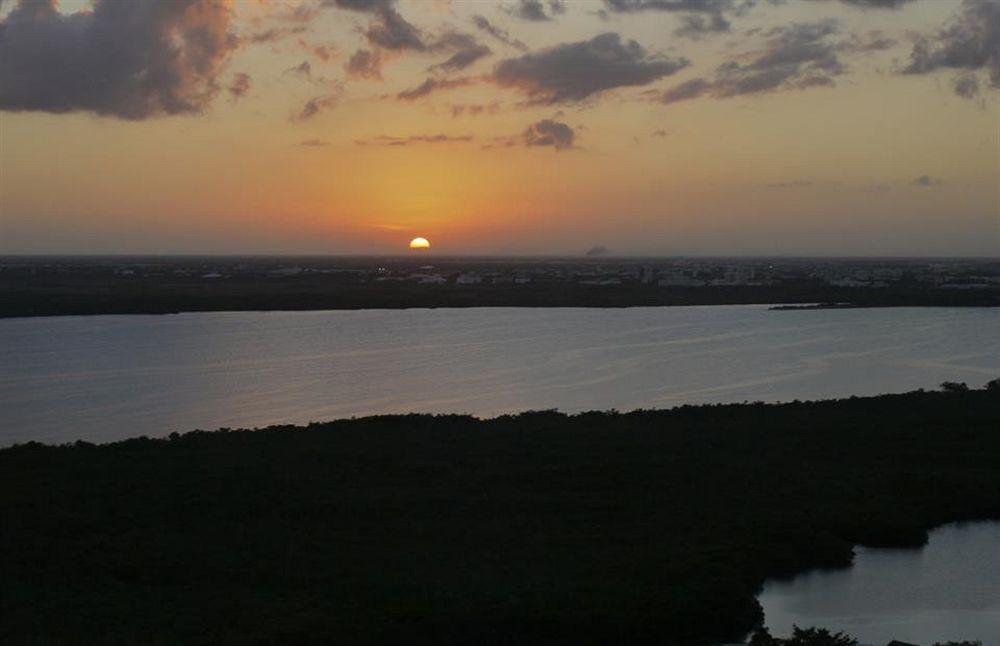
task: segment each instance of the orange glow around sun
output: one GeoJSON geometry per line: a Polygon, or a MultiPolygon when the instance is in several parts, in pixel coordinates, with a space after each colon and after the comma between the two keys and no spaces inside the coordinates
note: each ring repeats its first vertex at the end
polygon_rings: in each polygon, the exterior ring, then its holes
{"type": "Polygon", "coordinates": [[[423,237],[417,237],[410,241],[409,246],[410,249],[429,249],[430,245],[429,241],[423,237]]]}

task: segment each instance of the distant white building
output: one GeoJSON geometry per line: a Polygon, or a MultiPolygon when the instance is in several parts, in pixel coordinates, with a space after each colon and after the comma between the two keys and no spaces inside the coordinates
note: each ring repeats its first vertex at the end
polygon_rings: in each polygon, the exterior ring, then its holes
{"type": "Polygon", "coordinates": [[[461,274],[456,278],[455,283],[461,285],[477,285],[483,283],[483,277],[472,272],[461,274]]]}

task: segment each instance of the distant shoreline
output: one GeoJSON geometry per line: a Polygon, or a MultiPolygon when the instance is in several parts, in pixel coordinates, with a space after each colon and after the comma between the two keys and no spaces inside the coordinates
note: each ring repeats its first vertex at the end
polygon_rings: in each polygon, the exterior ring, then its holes
{"type": "Polygon", "coordinates": [[[765,305],[776,311],[909,307],[1000,307],[1000,290],[929,291],[914,293],[859,291],[836,295],[820,290],[796,290],[762,287],[754,288],[699,287],[669,288],[600,287],[571,285],[565,286],[483,287],[398,285],[296,290],[294,285],[288,285],[289,291],[284,293],[270,284],[259,288],[250,285],[230,290],[204,286],[183,290],[155,288],[117,293],[113,290],[84,289],[79,291],[29,290],[0,290],[0,319],[36,317],[106,315],[145,315],[208,312],[240,312],[434,309],[443,308],[608,308],[738,305],[765,305]]]}

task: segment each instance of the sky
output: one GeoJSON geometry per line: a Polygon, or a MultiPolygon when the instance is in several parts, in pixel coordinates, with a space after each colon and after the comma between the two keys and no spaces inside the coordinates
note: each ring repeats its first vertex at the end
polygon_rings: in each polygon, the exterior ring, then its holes
{"type": "Polygon", "coordinates": [[[618,255],[1000,256],[1000,0],[99,0],[0,0],[0,254],[404,254],[411,238],[424,235],[439,254],[575,255],[599,245],[618,255]]]}

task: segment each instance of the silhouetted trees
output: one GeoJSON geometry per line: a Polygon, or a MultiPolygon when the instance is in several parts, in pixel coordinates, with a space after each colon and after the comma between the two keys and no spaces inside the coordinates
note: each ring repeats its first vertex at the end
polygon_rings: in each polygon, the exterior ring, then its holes
{"type": "MultiPolygon", "coordinates": [[[[253,431],[197,432],[111,443],[52,446],[30,443],[0,450],[0,643],[6,644],[220,644],[384,644],[637,643],[704,644],[738,640],[764,619],[755,595],[767,577],[792,575],[808,568],[850,565],[853,543],[920,547],[930,528],[948,521],[1000,517],[1000,400],[993,391],[927,392],[836,401],[680,407],[672,410],[566,415],[551,411],[481,420],[461,415],[383,416],[253,431]]],[[[845,636],[806,629],[783,643],[846,644],[845,636]]]]}

